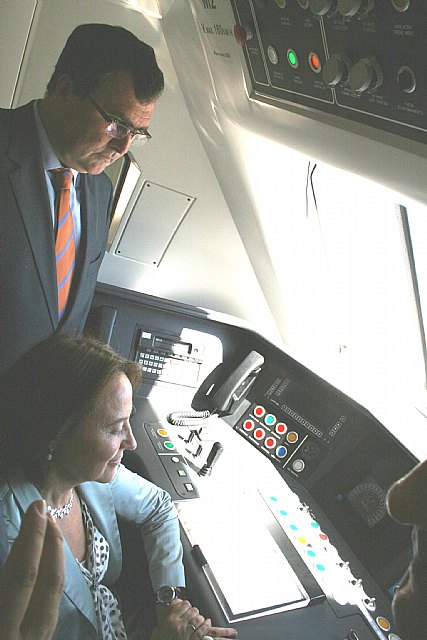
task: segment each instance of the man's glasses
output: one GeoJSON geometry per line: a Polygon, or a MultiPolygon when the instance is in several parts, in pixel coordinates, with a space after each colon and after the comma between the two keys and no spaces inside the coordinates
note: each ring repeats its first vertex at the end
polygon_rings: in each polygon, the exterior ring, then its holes
{"type": "Polygon", "coordinates": [[[107,123],[106,133],[113,138],[122,140],[131,134],[132,140],[132,145],[137,146],[141,146],[151,139],[152,137],[146,128],[135,129],[128,127],[114,118],[106,114],[98,104],[94,101],[92,97],[87,96],[88,99],[94,107],[107,123]]]}

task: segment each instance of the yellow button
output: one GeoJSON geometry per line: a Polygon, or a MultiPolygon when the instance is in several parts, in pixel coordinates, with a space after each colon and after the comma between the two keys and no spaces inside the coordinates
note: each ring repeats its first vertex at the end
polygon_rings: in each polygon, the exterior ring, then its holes
{"type": "Polygon", "coordinates": [[[157,431],[158,435],[160,435],[162,437],[167,437],[168,433],[165,429],[158,429],[157,431]]]}
{"type": "Polygon", "coordinates": [[[376,621],[378,625],[382,630],[386,631],[390,630],[390,622],[385,618],[381,616],[380,616],[376,618],[376,621]]]}

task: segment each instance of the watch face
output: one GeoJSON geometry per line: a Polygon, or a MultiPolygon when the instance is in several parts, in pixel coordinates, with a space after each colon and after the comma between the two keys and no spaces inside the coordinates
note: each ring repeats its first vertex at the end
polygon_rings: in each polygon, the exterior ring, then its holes
{"type": "Polygon", "coordinates": [[[170,586],[163,586],[158,590],[157,595],[157,602],[161,604],[170,604],[176,596],[174,588],[170,586]]]}

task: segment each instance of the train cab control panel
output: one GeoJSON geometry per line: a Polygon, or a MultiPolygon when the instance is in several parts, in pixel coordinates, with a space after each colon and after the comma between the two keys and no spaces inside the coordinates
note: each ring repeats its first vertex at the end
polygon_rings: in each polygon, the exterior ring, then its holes
{"type": "Polygon", "coordinates": [[[249,328],[212,319],[195,310],[103,285],[98,287],[94,305],[107,305],[115,310],[110,344],[144,367],[142,382],[133,400],[137,411],[131,422],[138,447],[124,463],[170,492],[179,512],[190,599],[221,626],[233,624],[245,640],[282,640],[286,636],[307,640],[317,637],[358,640],[400,640],[392,621],[391,600],[411,558],[411,530],[392,521],[386,510],[387,489],[418,462],[371,413],[249,328]],[[164,378],[143,362],[148,354],[159,355],[179,360],[173,380],[164,378]],[[180,377],[181,360],[196,373],[180,377]],[[225,403],[215,401],[224,394],[225,403]]]}
{"type": "Polygon", "coordinates": [[[256,0],[232,0],[236,20],[235,38],[243,48],[250,82],[249,93],[254,100],[269,101],[286,109],[290,105],[343,118],[347,121],[367,124],[374,128],[425,143],[427,142],[427,73],[424,62],[427,51],[425,35],[427,20],[424,3],[415,0],[274,0],[267,2],[256,0]]]}

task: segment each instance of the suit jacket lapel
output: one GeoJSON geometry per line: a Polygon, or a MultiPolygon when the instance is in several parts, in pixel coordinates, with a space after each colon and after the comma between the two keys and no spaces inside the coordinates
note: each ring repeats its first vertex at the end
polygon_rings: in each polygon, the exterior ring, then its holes
{"type": "MultiPolygon", "coordinates": [[[[64,589],[64,593],[90,622],[97,630],[97,622],[92,595],[87,584],[67,542],[64,539],[65,563],[65,569],[66,575],[64,589]]],[[[20,508],[24,514],[33,501],[43,498],[37,488],[21,476],[8,481],[20,508]]]]}
{"type": "Polygon", "coordinates": [[[94,522],[99,530],[104,536],[108,542],[110,550],[109,564],[106,576],[107,581],[110,585],[115,583],[118,579],[120,575],[122,566],[122,554],[120,537],[111,490],[108,484],[92,482],[84,483],[79,486],[79,492],[88,507],[94,522]]]}
{"type": "Polygon", "coordinates": [[[58,322],[55,255],[54,248],[54,237],[48,196],[35,125],[32,102],[22,109],[22,124],[19,134],[12,139],[6,154],[15,165],[9,175],[10,183],[19,207],[18,213],[21,217],[27,233],[34,257],[34,262],[43,288],[54,330],[58,322]]]}

